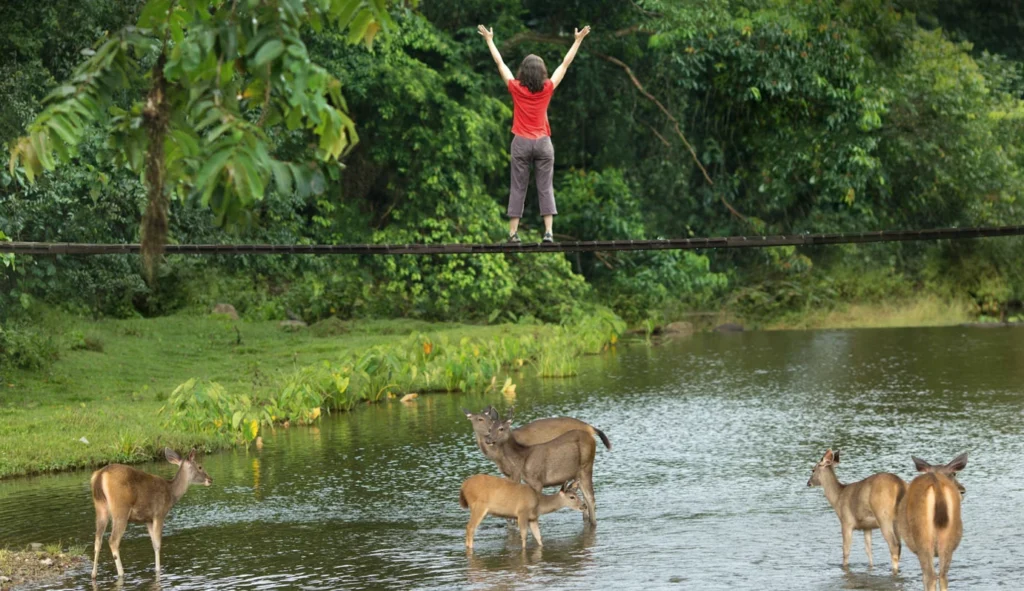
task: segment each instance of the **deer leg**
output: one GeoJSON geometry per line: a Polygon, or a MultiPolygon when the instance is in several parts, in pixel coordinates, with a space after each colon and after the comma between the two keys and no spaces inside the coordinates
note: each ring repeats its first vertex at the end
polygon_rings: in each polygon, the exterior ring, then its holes
{"type": "Polygon", "coordinates": [[[952,556],[952,550],[946,547],[942,547],[940,550],[939,559],[939,586],[941,591],[948,591],[948,572],[950,567],[952,556]]]}
{"type": "Polygon", "coordinates": [[[583,491],[587,505],[587,509],[584,515],[584,520],[592,526],[596,526],[596,500],[594,495],[592,471],[586,471],[582,474],[581,483],[581,491],[583,491]]]}
{"type": "Polygon", "coordinates": [[[110,537],[108,543],[111,549],[112,554],[114,558],[119,578],[123,578],[124,571],[119,552],[120,542],[127,526],[127,515],[125,516],[113,516],[110,537]]]}
{"type": "Polygon", "coordinates": [[[539,528],[539,524],[537,520],[529,522],[529,526],[532,533],[539,546],[543,545],[539,528]]]}
{"type": "Polygon", "coordinates": [[[105,503],[98,503],[96,506],[96,522],[94,548],[94,562],[92,572],[92,578],[95,579],[98,573],[98,563],[100,555],[103,535],[106,529],[110,519],[110,515],[109,510],[105,503]]]}
{"type": "Polygon", "coordinates": [[[899,561],[901,553],[901,543],[895,531],[893,522],[882,524],[881,528],[883,537],[889,546],[891,558],[891,566],[893,574],[899,573],[899,561]]]}
{"type": "Polygon", "coordinates": [[[872,538],[872,534],[871,530],[863,530],[864,535],[865,547],[869,563],[869,567],[873,568],[872,538]]]}
{"type": "Polygon", "coordinates": [[[467,525],[466,532],[466,537],[465,544],[467,548],[471,550],[473,547],[473,542],[475,531],[481,522],[487,515],[487,510],[485,509],[479,510],[475,508],[471,511],[470,519],[467,525]]]}
{"type": "Polygon", "coordinates": [[[520,530],[521,536],[522,548],[525,550],[527,543],[527,533],[528,523],[525,517],[520,516],[518,519],[518,526],[520,530]]]}
{"type": "Polygon", "coordinates": [[[845,569],[849,564],[849,556],[851,551],[853,527],[844,523],[842,526],[842,552],[843,556],[842,565],[845,569]]]}
{"type": "MultiPolygon", "coordinates": [[[[923,550],[917,553],[920,563],[923,576],[924,587],[925,591],[935,591],[936,577],[934,569],[934,557],[931,551],[927,550],[923,550]]],[[[934,546],[928,546],[929,549],[934,546]]]]}
{"type": "Polygon", "coordinates": [[[155,572],[159,573],[161,570],[160,554],[162,535],[162,529],[163,523],[157,519],[152,522],[147,524],[147,527],[154,551],[155,555],[155,572]]]}

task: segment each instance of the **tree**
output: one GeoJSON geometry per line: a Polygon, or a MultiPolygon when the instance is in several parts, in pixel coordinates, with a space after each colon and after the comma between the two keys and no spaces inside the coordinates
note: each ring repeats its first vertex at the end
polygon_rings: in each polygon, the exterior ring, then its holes
{"type": "Polygon", "coordinates": [[[347,30],[347,42],[371,44],[378,30],[392,23],[383,0],[146,0],[137,23],[101,40],[65,83],[48,94],[45,107],[11,149],[10,173],[23,172],[28,181],[76,155],[76,149],[94,123],[105,124],[110,130],[110,157],[143,175],[149,201],[142,223],[143,258],[150,278],[167,237],[169,199],[196,196],[213,210],[219,223],[229,222],[262,197],[272,181],[281,192],[308,191],[315,168],[307,164],[285,162],[274,158],[267,128],[283,124],[290,130],[304,130],[316,137],[315,159],[335,163],[359,140],[352,119],[348,117],[339,79],[311,60],[301,34],[304,26],[319,31],[328,26],[347,30]],[[120,91],[147,88],[145,95],[124,105],[120,91]]]}

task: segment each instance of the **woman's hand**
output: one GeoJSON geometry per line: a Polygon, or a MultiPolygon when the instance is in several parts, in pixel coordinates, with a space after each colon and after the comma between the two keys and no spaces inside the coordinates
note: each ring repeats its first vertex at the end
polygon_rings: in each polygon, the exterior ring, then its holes
{"type": "Polygon", "coordinates": [[[483,36],[487,41],[491,41],[493,38],[493,28],[489,30],[483,25],[478,25],[478,30],[479,34],[483,36]]]}
{"type": "Polygon", "coordinates": [[[576,42],[582,41],[584,37],[588,35],[591,29],[590,26],[585,26],[582,30],[576,29],[574,34],[576,42]]]}

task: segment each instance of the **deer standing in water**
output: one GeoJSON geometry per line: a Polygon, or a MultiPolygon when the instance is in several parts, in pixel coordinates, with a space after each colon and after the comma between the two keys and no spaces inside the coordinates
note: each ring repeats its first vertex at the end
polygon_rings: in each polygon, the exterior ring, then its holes
{"type": "Polygon", "coordinates": [[[861,529],[864,533],[865,547],[869,562],[869,566],[873,566],[871,531],[879,528],[890,549],[892,572],[898,573],[901,550],[900,539],[895,526],[897,515],[897,506],[906,491],[906,483],[896,475],[889,473],[879,473],[849,484],[840,484],[833,467],[839,463],[839,452],[829,449],[814,467],[807,486],[822,486],[827,499],[839,518],[842,531],[843,553],[843,568],[848,567],[853,531],[861,529]]]}
{"type": "Polygon", "coordinates": [[[898,531],[910,550],[916,554],[921,564],[925,591],[935,591],[937,581],[942,591],[948,590],[948,573],[953,553],[961,541],[963,529],[961,514],[961,496],[964,490],[955,478],[957,473],[966,467],[967,457],[966,452],[944,466],[934,466],[916,457],[912,458],[918,471],[923,473],[912,480],[898,508],[898,531]],[[939,572],[937,578],[934,567],[934,559],[937,555],[939,562],[939,572]]]}
{"type": "Polygon", "coordinates": [[[212,485],[212,479],[195,460],[196,452],[194,448],[184,460],[170,448],[165,448],[165,457],[170,463],[180,466],[173,480],[169,480],[120,464],[112,464],[93,472],[90,482],[96,516],[96,527],[92,578],[96,579],[103,534],[109,521],[113,522],[108,543],[115,560],[119,578],[123,578],[124,572],[119,552],[120,542],[129,521],[146,524],[155,554],[155,571],[160,572],[160,553],[163,523],[169,511],[186,492],[190,484],[212,485]]]}
{"type": "Polygon", "coordinates": [[[581,512],[586,507],[577,490],[573,490],[571,481],[565,482],[558,493],[549,495],[542,494],[523,484],[503,478],[481,474],[477,474],[467,479],[461,486],[459,501],[461,507],[470,509],[471,513],[467,526],[465,544],[468,549],[472,549],[475,531],[483,519],[489,514],[501,517],[517,519],[522,541],[522,548],[526,548],[528,526],[538,544],[542,545],[538,521],[540,515],[550,513],[562,508],[570,508],[581,512]]]}
{"type": "MultiPolygon", "coordinates": [[[[512,430],[512,436],[517,443],[524,446],[532,446],[548,442],[570,431],[577,430],[583,431],[600,438],[602,442],[608,450],[612,450],[612,444],[604,432],[583,421],[569,417],[554,417],[535,420],[512,430]]],[[[485,440],[490,431],[492,425],[501,421],[499,413],[493,407],[489,406],[480,413],[474,413],[464,408],[462,409],[471,423],[478,446],[487,458],[497,463],[498,451],[492,446],[486,445],[485,440]]],[[[502,472],[508,477],[511,473],[502,472]]]]}
{"type": "Polygon", "coordinates": [[[591,525],[596,525],[596,509],[593,488],[593,464],[596,452],[596,444],[592,435],[586,431],[571,430],[548,442],[530,446],[521,445],[512,435],[511,418],[505,421],[493,422],[484,444],[496,451],[495,461],[503,473],[510,475],[510,479],[516,483],[522,481],[540,494],[544,486],[555,486],[571,480],[577,480],[587,508],[585,519],[591,525]]]}

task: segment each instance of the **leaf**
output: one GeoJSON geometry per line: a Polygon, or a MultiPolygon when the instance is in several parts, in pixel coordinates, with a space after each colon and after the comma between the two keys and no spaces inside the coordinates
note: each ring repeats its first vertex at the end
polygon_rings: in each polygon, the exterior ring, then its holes
{"type": "Polygon", "coordinates": [[[255,56],[251,61],[252,66],[258,68],[263,66],[267,63],[278,58],[285,50],[284,44],[279,39],[272,39],[263,45],[257,52],[255,56]]]}
{"type": "Polygon", "coordinates": [[[367,10],[361,10],[352,23],[348,37],[348,42],[353,45],[365,37],[366,32],[373,19],[372,14],[367,10]]]}

